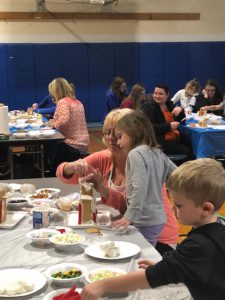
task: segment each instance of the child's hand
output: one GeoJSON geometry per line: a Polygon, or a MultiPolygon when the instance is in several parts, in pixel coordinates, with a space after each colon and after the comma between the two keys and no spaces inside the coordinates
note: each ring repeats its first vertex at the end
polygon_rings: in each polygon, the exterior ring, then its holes
{"type": "Polygon", "coordinates": [[[85,285],[80,295],[82,300],[95,300],[99,299],[99,297],[103,295],[104,292],[102,286],[101,288],[101,283],[102,282],[98,281],[91,284],[85,285]]]}
{"type": "Polygon", "coordinates": [[[113,222],[112,225],[114,228],[121,228],[119,227],[127,228],[131,223],[132,222],[124,217],[122,217],[122,218],[118,220],[113,222]]]}
{"type": "Polygon", "coordinates": [[[146,269],[150,266],[156,265],[155,264],[155,263],[149,260],[146,259],[138,261],[139,268],[142,269],[146,269]]]}

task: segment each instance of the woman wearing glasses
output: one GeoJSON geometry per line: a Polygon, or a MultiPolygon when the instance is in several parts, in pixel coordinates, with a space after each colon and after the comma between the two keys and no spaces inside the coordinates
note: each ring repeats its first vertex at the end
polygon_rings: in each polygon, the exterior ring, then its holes
{"type": "MultiPolygon", "coordinates": [[[[115,134],[115,127],[118,120],[126,114],[132,112],[132,110],[128,108],[112,110],[106,117],[103,127],[104,141],[108,149],[97,152],[77,161],[71,162],[63,162],[57,169],[57,175],[64,183],[73,184],[78,184],[79,178],[89,175],[92,176],[90,180],[94,185],[95,190],[100,194],[102,203],[117,209],[123,215],[126,210],[126,189],[125,166],[128,153],[123,152],[117,144],[117,140],[115,134]]],[[[162,231],[156,249],[162,253],[171,249],[176,244],[178,237],[178,227],[177,222],[171,210],[171,207],[166,192],[165,186],[162,191],[163,195],[163,203],[167,218],[167,222],[162,231]]]]}
{"type": "MultiPolygon", "coordinates": [[[[201,107],[209,106],[214,105],[219,105],[223,100],[223,96],[219,88],[219,87],[218,83],[214,80],[210,79],[208,79],[205,84],[204,88],[201,93],[201,94],[196,97],[196,103],[194,108],[194,112],[198,112],[201,107]]],[[[222,115],[223,114],[223,110],[217,110],[215,113],[218,115],[222,115]]]]}

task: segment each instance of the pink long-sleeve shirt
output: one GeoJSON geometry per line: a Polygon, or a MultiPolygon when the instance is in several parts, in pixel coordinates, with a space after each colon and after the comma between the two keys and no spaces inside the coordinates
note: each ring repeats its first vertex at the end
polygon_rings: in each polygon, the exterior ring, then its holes
{"type": "Polygon", "coordinates": [[[86,152],[88,150],[89,140],[89,136],[86,123],[84,108],[82,103],[78,100],[73,99],[69,98],[64,98],[59,100],[57,104],[56,110],[53,119],[53,124],[55,128],[60,130],[65,137],[65,143],[75,148],[82,149],[86,152]]]}

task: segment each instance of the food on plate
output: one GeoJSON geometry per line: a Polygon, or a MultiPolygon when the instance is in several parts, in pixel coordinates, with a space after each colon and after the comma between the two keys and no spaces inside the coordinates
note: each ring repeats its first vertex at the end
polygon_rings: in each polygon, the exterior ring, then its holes
{"type": "Polygon", "coordinates": [[[76,291],[76,286],[72,286],[71,289],[70,289],[65,293],[60,294],[52,298],[52,300],[59,300],[68,299],[79,300],[81,299],[80,295],[78,291],[76,291]]]}
{"type": "Polygon", "coordinates": [[[94,222],[93,215],[93,204],[94,200],[92,196],[82,195],[81,196],[78,207],[78,224],[91,224],[94,222]]]}
{"type": "Polygon", "coordinates": [[[105,257],[109,257],[114,258],[120,256],[120,251],[119,247],[116,246],[114,242],[110,242],[105,244],[104,244],[100,246],[102,251],[103,251],[105,257]]]}
{"type": "Polygon", "coordinates": [[[206,112],[207,114],[207,110],[202,107],[201,107],[198,112],[198,116],[203,116],[206,112]]]}
{"type": "Polygon", "coordinates": [[[119,276],[125,274],[122,272],[120,272],[112,270],[103,269],[98,271],[97,271],[93,273],[90,273],[89,276],[88,275],[90,281],[92,282],[108,278],[119,276]]]}
{"type": "Polygon", "coordinates": [[[0,295],[3,296],[12,296],[26,293],[32,291],[34,288],[34,284],[32,284],[23,280],[12,280],[14,279],[6,281],[0,283],[0,295]]]}
{"type": "Polygon", "coordinates": [[[10,204],[19,204],[26,203],[29,201],[22,199],[17,199],[15,200],[11,200],[7,202],[10,204]]]}
{"type": "Polygon", "coordinates": [[[81,270],[80,270],[77,268],[72,268],[72,269],[65,271],[61,272],[63,271],[58,271],[50,275],[54,278],[59,279],[63,279],[76,278],[81,276],[82,274],[81,270]]]}
{"type": "Polygon", "coordinates": [[[81,235],[73,233],[74,232],[66,232],[59,235],[52,237],[52,241],[55,243],[60,244],[72,244],[81,242],[83,239],[83,237],[81,235]]]}
{"type": "Polygon", "coordinates": [[[37,199],[45,199],[49,197],[49,193],[43,192],[38,192],[40,193],[32,194],[32,198],[37,199]]]}
{"type": "Polygon", "coordinates": [[[196,127],[196,124],[194,123],[190,123],[189,126],[192,127],[196,127]]]}
{"type": "Polygon", "coordinates": [[[208,120],[202,119],[201,121],[200,119],[198,123],[199,127],[206,128],[208,124],[208,120]]]}
{"type": "Polygon", "coordinates": [[[91,228],[86,228],[85,231],[90,234],[98,233],[96,234],[101,235],[102,235],[102,234],[99,228],[93,227],[89,227],[91,228]]]}
{"type": "Polygon", "coordinates": [[[80,191],[81,195],[78,206],[78,223],[79,225],[84,224],[91,224],[96,222],[96,204],[95,199],[93,196],[93,184],[91,183],[84,182],[80,181],[80,191]]]}
{"type": "Polygon", "coordinates": [[[68,212],[72,210],[72,201],[70,201],[68,197],[62,197],[56,201],[56,204],[61,211],[64,211],[68,212]]]}
{"type": "Polygon", "coordinates": [[[42,239],[45,238],[49,238],[55,235],[55,233],[42,232],[38,232],[36,233],[35,233],[31,236],[34,238],[38,238],[42,239]]]}
{"type": "Polygon", "coordinates": [[[91,183],[89,183],[85,181],[83,181],[80,178],[80,194],[82,195],[86,195],[94,197],[93,196],[93,184],[91,183]]]}

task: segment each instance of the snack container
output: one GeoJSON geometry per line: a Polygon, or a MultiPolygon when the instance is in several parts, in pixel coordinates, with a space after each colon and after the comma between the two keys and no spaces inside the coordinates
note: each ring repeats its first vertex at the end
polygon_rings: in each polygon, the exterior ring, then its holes
{"type": "Polygon", "coordinates": [[[47,227],[50,225],[50,208],[45,206],[41,206],[39,207],[35,207],[33,210],[33,227],[34,229],[38,229],[42,228],[47,227]]]}

